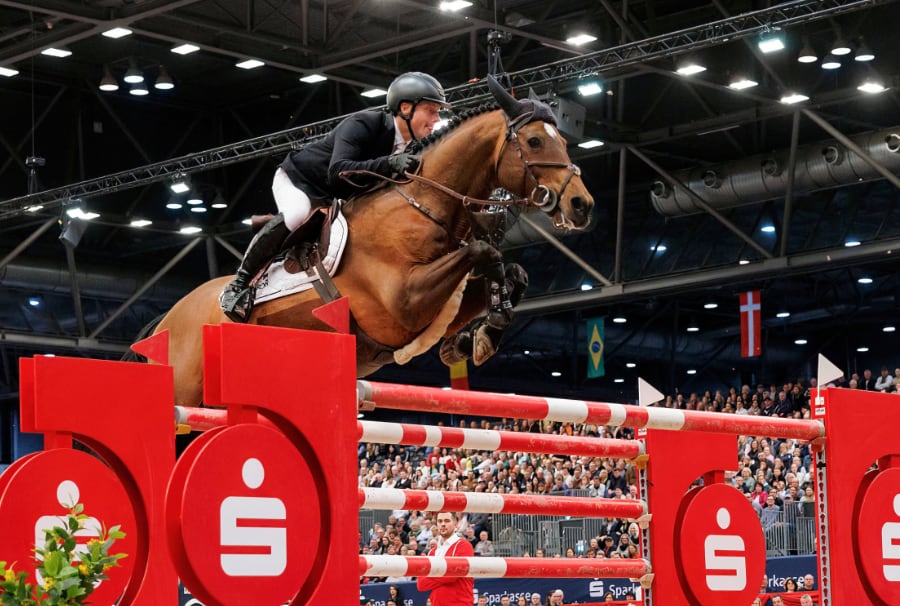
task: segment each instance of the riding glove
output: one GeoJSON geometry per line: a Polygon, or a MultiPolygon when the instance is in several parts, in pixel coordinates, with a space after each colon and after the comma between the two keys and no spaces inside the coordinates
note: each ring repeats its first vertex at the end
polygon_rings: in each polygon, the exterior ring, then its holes
{"type": "Polygon", "coordinates": [[[408,152],[401,152],[388,156],[388,163],[391,169],[394,173],[401,174],[405,172],[415,172],[419,165],[419,157],[408,152]]]}

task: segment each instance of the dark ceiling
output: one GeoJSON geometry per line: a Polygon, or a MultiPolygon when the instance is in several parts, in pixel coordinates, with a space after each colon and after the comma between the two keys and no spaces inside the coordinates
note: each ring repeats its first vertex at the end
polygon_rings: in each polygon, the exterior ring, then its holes
{"type": "MultiPolygon", "coordinates": [[[[511,34],[499,48],[502,64],[520,90],[529,84],[562,107],[572,102],[585,107],[584,136],[570,135],[571,151],[598,203],[590,231],[560,237],[577,260],[518,223],[511,233],[506,255],[526,267],[532,280],[520,313],[496,358],[469,373],[473,388],[611,399],[633,399],[638,374],[667,392],[815,374],[814,357],[820,350],[846,369],[900,365],[896,336],[881,329],[896,322],[900,287],[895,250],[900,250],[896,133],[900,134],[900,56],[895,28],[900,12],[896,2],[613,1],[480,1],[456,14],[439,11],[436,0],[13,1],[0,0],[0,67],[14,67],[20,74],[0,80],[0,315],[0,395],[17,393],[16,357],[41,353],[118,357],[139,328],[208,276],[232,272],[249,237],[242,219],[273,208],[268,184],[284,149],[214,164],[204,150],[233,150],[239,143],[296,129],[383,102],[358,94],[410,69],[438,75],[460,108],[488,69],[488,32],[495,29],[511,34]],[[41,211],[27,212],[30,156],[44,158],[33,179],[37,191],[92,182],[87,207],[100,213],[70,254],[60,242],[57,220],[68,197],[48,196],[41,211]],[[165,209],[170,197],[164,179],[174,157],[193,159],[192,185],[205,202],[226,204],[203,215],[165,209]],[[739,358],[738,293],[751,289],[763,291],[764,355],[758,359],[739,358]],[[586,318],[624,313],[625,325],[607,323],[606,378],[586,380],[586,318]],[[134,98],[120,81],[131,60],[153,81],[164,65],[176,88],[134,98]],[[651,188],[672,178],[691,184],[702,199],[695,213],[676,217],[670,201],[691,202],[679,187],[660,202],[665,215],[651,202],[651,188]],[[874,50],[876,60],[863,64],[846,55],[841,69],[826,72],[819,64],[837,37],[874,50]],[[781,24],[788,44],[783,52],[764,56],[755,45],[761,30],[781,24]],[[605,79],[606,94],[581,98],[574,89],[582,77],[595,75],[605,79]],[[692,54],[709,69],[690,78],[674,74],[675,63],[692,54]],[[889,89],[876,96],[856,90],[864,78],[877,76],[889,89]],[[760,86],[736,92],[726,85],[737,72],[751,76],[760,86]],[[805,40],[818,52],[820,62],[802,65],[795,60],[805,40]],[[119,92],[98,91],[105,66],[120,80],[119,92]],[[564,41],[582,28],[599,38],[581,48],[564,41]],[[808,95],[806,103],[786,106],[778,100],[791,90],[808,95]],[[115,40],[99,35],[113,26],[129,27],[134,34],[115,40]],[[64,59],[39,54],[48,46],[66,46],[74,54],[64,59]],[[256,58],[267,64],[255,70],[236,69],[237,60],[256,58]],[[573,145],[586,138],[601,138],[606,145],[588,151],[573,145]],[[182,57],[169,50],[190,41],[202,50],[182,57]],[[298,77],[323,72],[329,81],[306,85],[298,77]],[[126,227],[134,217],[154,220],[149,228],[126,227]],[[851,151],[851,136],[876,168],[851,151]],[[203,228],[197,236],[176,233],[187,224],[203,228]],[[787,186],[794,142],[794,187],[787,186]],[[793,314],[784,320],[774,316],[784,308],[793,314]],[[772,173],[759,177],[765,160],[772,173]],[[684,332],[695,321],[700,332],[684,332]]],[[[404,368],[385,368],[376,379],[446,385],[449,374],[432,351],[404,368]]]]}

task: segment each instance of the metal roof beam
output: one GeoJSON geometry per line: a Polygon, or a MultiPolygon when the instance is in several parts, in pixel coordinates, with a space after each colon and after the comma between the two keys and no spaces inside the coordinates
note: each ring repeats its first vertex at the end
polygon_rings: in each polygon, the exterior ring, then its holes
{"type": "Polygon", "coordinates": [[[711,269],[696,269],[684,273],[624,283],[566,295],[552,295],[523,300],[515,309],[518,314],[544,313],[591,307],[647,298],[666,294],[691,292],[724,285],[735,287],[771,278],[786,279],[792,276],[816,273],[860,264],[893,261],[895,252],[900,246],[900,237],[867,243],[851,248],[842,247],[762,260],[745,265],[736,265],[711,269]]]}
{"type": "MultiPolygon", "coordinates": [[[[742,14],[710,23],[599,51],[510,74],[513,82],[517,87],[544,85],[575,78],[585,73],[597,73],[717,45],[736,39],[755,35],[776,26],[785,27],[891,2],[896,0],[794,0],[774,7],[742,14]]],[[[46,207],[59,206],[70,197],[84,197],[136,187],[162,180],[176,173],[219,167],[263,156],[283,153],[324,136],[346,116],[339,117],[166,161],[0,202],[0,218],[20,213],[28,206],[41,203],[46,207]]],[[[490,95],[484,82],[463,84],[447,90],[448,100],[469,105],[488,100],[490,95]]],[[[173,5],[189,4],[189,0],[183,0],[173,5]]],[[[0,0],[1,6],[9,0],[0,0]]]]}

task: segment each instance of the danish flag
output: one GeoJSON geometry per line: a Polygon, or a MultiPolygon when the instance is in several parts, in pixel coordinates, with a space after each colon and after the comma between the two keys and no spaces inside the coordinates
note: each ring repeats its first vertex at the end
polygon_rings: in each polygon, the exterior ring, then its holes
{"type": "Polygon", "coordinates": [[[740,294],[741,340],[741,357],[754,357],[761,355],[761,306],[760,291],[749,291],[740,294]]]}

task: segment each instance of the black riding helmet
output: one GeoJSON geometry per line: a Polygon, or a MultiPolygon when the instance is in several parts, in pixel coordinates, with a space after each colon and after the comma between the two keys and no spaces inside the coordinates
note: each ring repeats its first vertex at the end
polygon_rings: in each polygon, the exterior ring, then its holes
{"type": "Polygon", "coordinates": [[[444,107],[449,108],[443,88],[436,78],[423,72],[407,72],[395,78],[388,88],[387,97],[387,105],[392,114],[399,116],[405,121],[411,138],[415,140],[410,124],[417,106],[422,101],[429,101],[437,103],[444,107]],[[412,108],[408,114],[400,114],[400,107],[402,102],[408,102],[412,103],[412,108]]]}

